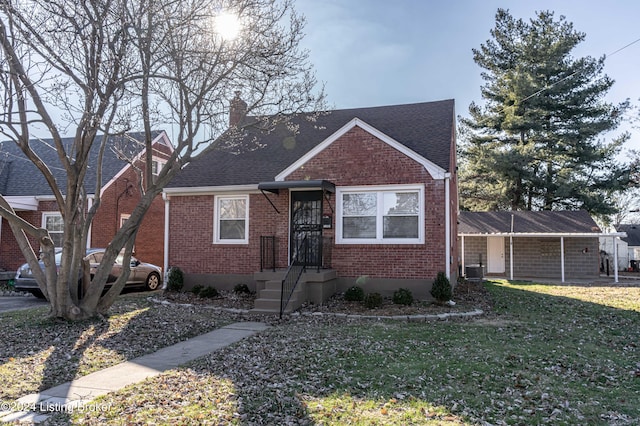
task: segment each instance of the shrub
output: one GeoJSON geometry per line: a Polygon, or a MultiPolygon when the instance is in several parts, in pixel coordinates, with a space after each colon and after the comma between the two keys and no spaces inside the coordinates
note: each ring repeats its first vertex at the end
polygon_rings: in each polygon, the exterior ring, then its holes
{"type": "Polygon", "coordinates": [[[249,288],[246,284],[242,283],[239,283],[235,285],[233,291],[237,294],[250,294],[251,292],[249,288]]]}
{"type": "Polygon", "coordinates": [[[403,305],[411,305],[414,300],[412,293],[409,289],[401,288],[394,292],[393,297],[393,303],[403,305]]]}
{"type": "Polygon", "coordinates": [[[380,293],[368,293],[364,298],[364,304],[366,308],[371,309],[376,308],[382,306],[383,302],[383,299],[380,293]]]}
{"type": "Polygon", "coordinates": [[[449,280],[446,276],[444,272],[439,272],[435,280],[432,285],[431,294],[437,301],[441,302],[445,302],[451,299],[452,295],[452,288],[449,280]]]}
{"type": "Polygon", "coordinates": [[[192,293],[197,296],[198,295],[199,295],[201,291],[202,291],[204,287],[201,285],[197,285],[192,288],[192,293]]]}
{"type": "Polygon", "coordinates": [[[347,301],[363,301],[364,299],[364,291],[361,287],[357,286],[352,286],[345,291],[344,299],[347,301]]]}
{"type": "Polygon", "coordinates": [[[171,267],[168,272],[167,283],[167,288],[169,291],[173,291],[177,292],[181,291],[184,285],[184,274],[182,270],[178,267],[171,267]]]}
{"type": "Polygon", "coordinates": [[[214,298],[218,296],[219,294],[216,288],[212,287],[205,287],[200,290],[200,291],[198,295],[200,298],[214,298]]]}

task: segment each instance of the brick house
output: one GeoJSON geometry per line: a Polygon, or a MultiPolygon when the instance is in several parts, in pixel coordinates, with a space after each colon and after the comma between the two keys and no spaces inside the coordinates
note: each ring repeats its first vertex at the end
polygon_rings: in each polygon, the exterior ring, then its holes
{"type": "Polygon", "coordinates": [[[458,231],[458,257],[462,272],[471,274],[475,268],[481,267],[484,275],[514,279],[558,279],[564,282],[568,279],[595,279],[599,277],[602,261],[600,257],[599,238],[614,239],[624,234],[616,233],[603,233],[587,211],[578,211],[530,211],[460,212],[458,231]]]}
{"type": "MultiPolygon", "coordinates": [[[[48,229],[55,243],[62,241],[61,224],[61,215],[51,191],[43,176],[12,141],[0,143],[0,192],[19,216],[36,226],[48,229]]],[[[130,164],[120,159],[115,149],[106,148],[103,158],[101,204],[94,218],[87,244],[88,247],[106,247],[121,224],[128,217],[139,200],[138,175],[130,164]]],[[[161,265],[163,260],[163,247],[164,206],[160,195],[153,203],[143,221],[137,235],[134,254],[143,261],[161,265]]],[[[8,223],[3,219],[0,228],[0,268],[13,273],[25,261],[8,223]]],[[[57,153],[51,140],[33,140],[29,144],[50,168],[60,184],[65,182],[66,174],[58,164],[57,153]]],[[[144,146],[137,142],[143,135],[131,133],[124,137],[113,137],[109,144],[139,158],[145,153],[144,146]]],[[[165,132],[155,132],[153,141],[154,161],[161,166],[173,149],[165,132]]],[[[90,171],[97,169],[90,166],[85,181],[85,186],[90,202],[95,199],[96,175],[90,171]]],[[[96,164],[101,137],[99,135],[91,153],[90,164],[96,164]]],[[[62,142],[70,145],[73,139],[69,138],[62,142]]],[[[32,241],[33,249],[38,250],[37,242],[32,241]]]]}
{"type": "MultiPolygon", "coordinates": [[[[377,291],[388,295],[400,287],[410,288],[418,298],[428,298],[431,283],[439,271],[445,272],[455,284],[457,265],[452,261],[457,249],[457,202],[455,116],[453,99],[434,102],[332,111],[291,116],[289,123],[267,133],[252,125],[252,117],[244,117],[241,137],[236,141],[234,150],[211,150],[184,168],[165,189],[167,231],[164,267],[177,266],[185,272],[187,287],[199,284],[228,288],[238,283],[246,283],[260,291],[256,309],[262,299],[277,298],[284,271],[303,253],[307,269],[295,296],[298,304],[305,300],[320,303],[337,291],[341,291],[358,282],[367,292],[377,291]]],[[[232,106],[243,104],[236,98],[232,103],[231,126],[243,116],[232,106]]]]}

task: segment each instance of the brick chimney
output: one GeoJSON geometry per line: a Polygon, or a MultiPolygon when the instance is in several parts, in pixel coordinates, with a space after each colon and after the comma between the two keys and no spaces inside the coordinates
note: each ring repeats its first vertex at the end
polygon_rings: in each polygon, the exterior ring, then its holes
{"type": "Polygon", "coordinates": [[[243,101],[240,97],[241,92],[236,90],[234,99],[230,100],[229,125],[230,127],[237,126],[245,118],[247,111],[248,104],[243,101]]]}

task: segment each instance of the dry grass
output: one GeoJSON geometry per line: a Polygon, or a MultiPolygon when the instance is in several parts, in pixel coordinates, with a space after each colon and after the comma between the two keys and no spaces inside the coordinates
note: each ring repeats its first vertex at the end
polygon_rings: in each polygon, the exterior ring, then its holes
{"type": "MultiPolygon", "coordinates": [[[[352,424],[361,425],[404,424],[595,424],[628,425],[640,423],[640,348],[640,295],[637,287],[622,286],[596,287],[540,285],[528,283],[486,282],[487,293],[467,294],[467,298],[480,297],[476,304],[495,308],[481,318],[413,323],[398,321],[354,320],[325,316],[300,316],[277,322],[267,331],[154,378],[103,397],[100,401],[112,408],[107,412],[69,416],[59,413],[49,424],[232,424],[251,425],[274,424],[352,424]]],[[[213,327],[211,309],[194,306],[151,306],[142,298],[130,300],[129,311],[117,314],[132,321],[156,311],[162,328],[170,328],[180,321],[200,324],[186,333],[196,333],[196,329],[213,327]]],[[[29,357],[38,357],[45,364],[60,345],[51,332],[41,334],[52,338],[32,354],[22,353],[19,360],[33,366],[38,363],[29,357]]],[[[121,355],[126,344],[136,346],[134,333],[109,348],[121,355]]],[[[143,338],[160,345],[160,334],[150,333],[143,338]]],[[[47,325],[34,320],[27,328],[41,328],[47,325]]],[[[102,337],[108,330],[91,323],[102,337]]],[[[81,346],[96,342],[93,337],[86,337],[81,346]]],[[[224,315],[219,312],[212,316],[221,322],[224,315]]]]}

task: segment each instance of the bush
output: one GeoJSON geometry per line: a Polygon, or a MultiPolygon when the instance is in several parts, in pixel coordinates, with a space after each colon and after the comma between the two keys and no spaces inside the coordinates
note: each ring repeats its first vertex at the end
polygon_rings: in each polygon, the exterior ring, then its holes
{"type": "Polygon", "coordinates": [[[202,291],[204,287],[201,285],[197,285],[192,288],[192,293],[197,296],[198,295],[199,295],[201,291],[202,291]]]}
{"type": "Polygon", "coordinates": [[[214,298],[218,296],[219,294],[216,288],[212,287],[205,287],[200,290],[198,296],[201,298],[214,298]]]}
{"type": "Polygon", "coordinates": [[[364,304],[366,308],[371,309],[376,308],[382,306],[383,302],[383,299],[380,293],[368,293],[364,298],[364,304]]]}
{"type": "Polygon", "coordinates": [[[411,305],[414,300],[412,293],[409,289],[401,288],[394,292],[393,297],[393,303],[401,305],[411,305]]]}
{"type": "Polygon", "coordinates": [[[233,291],[237,294],[250,294],[251,292],[249,288],[246,284],[240,283],[239,283],[235,285],[233,291]]]}
{"type": "Polygon", "coordinates": [[[439,272],[435,280],[432,285],[431,294],[437,301],[441,302],[445,302],[451,300],[452,294],[452,288],[449,280],[446,276],[444,272],[439,272]]]}
{"type": "Polygon", "coordinates": [[[363,301],[364,299],[364,291],[361,287],[357,286],[352,286],[345,291],[344,299],[347,301],[363,301]]]}
{"type": "Polygon", "coordinates": [[[167,283],[167,288],[169,291],[173,291],[177,292],[181,291],[184,285],[184,274],[182,270],[178,267],[171,267],[168,272],[167,283]]]}

